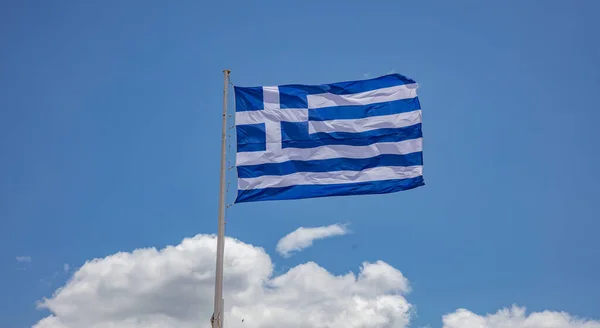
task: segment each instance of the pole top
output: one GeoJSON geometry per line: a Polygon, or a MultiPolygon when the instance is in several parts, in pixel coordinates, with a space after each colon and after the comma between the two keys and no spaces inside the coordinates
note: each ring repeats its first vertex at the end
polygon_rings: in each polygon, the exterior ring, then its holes
{"type": "Polygon", "coordinates": [[[228,69],[224,69],[223,72],[225,73],[229,73],[232,72],[228,69]]]}

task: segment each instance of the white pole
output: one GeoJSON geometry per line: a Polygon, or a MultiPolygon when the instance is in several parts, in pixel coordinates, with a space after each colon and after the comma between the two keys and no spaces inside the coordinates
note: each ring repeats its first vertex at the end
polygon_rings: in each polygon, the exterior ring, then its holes
{"type": "Polygon", "coordinates": [[[214,309],[213,315],[211,319],[212,328],[223,328],[224,313],[223,286],[223,268],[225,228],[224,210],[225,209],[226,159],[227,107],[227,95],[230,70],[224,70],[223,108],[222,119],[221,161],[220,176],[220,196],[219,201],[218,226],[216,267],[215,284],[214,309]]]}

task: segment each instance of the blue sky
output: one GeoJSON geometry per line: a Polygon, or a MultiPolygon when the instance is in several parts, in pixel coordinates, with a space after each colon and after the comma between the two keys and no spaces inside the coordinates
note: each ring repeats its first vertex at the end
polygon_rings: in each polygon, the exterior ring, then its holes
{"type": "Polygon", "coordinates": [[[232,69],[232,83],[243,86],[297,83],[316,84],[379,76],[395,70],[420,82],[419,95],[423,110],[425,186],[411,191],[385,195],[237,204],[228,211],[227,234],[268,250],[279,270],[312,260],[338,275],[357,268],[363,261],[384,260],[402,271],[412,284],[411,302],[417,306],[416,324],[440,326],[440,316],[462,307],[484,314],[515,303],[534,311],[558,310],[585,317],[600,318],[600,249],[597,190],[600,137],[599,129],[600,45],[597,41],[599,3],[595,1],[470,1],[364,1],[245,2],[156,1],[48,2],[1,1],[0,10],[0,317],[8,321],[7,327],[27,327],[48,314],[35,308],[35,302],[63,285],[71,272],[88,260],[138,248],[175,244],[198,233],[216,233],[223,68],[232,69]],[[276,241],[297,227],[326,225],[348,221],[352,234],[325,240],[288,259],[275,256],[276,241]],[[16,262],[16,256],[31,256],[31,262],[16,262]]]}

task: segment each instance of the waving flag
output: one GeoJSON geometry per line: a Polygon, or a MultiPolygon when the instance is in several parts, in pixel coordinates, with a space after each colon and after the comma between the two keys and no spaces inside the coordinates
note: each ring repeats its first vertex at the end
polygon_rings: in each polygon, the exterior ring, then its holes
{"type": "Polygon", "coordinates": [[[292,85],[249,87],[235,87],[237,148],[236,163],[238,178],[238,193],[235,203],[269,200],[295,199],[334,196],[389,193],[410,189],[424,185],[422,146],[421,111],[416,82],[399,74],[393,74],[371,79],[320,85],[292,85]]]}

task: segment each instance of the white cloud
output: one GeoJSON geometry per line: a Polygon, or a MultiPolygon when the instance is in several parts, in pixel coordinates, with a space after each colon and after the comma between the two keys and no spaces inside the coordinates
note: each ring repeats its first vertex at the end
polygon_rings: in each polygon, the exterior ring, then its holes
{"type": "Polygon", "coordinates": [[[17,262],[26,263],[28,263],[32,261],[32,260],[31,256],[17,256],[16,259],[17,262]]]}
{"type": "MultiPolygon", "coordinates": [[[[158,250],[153,248],[139,249],[132,252],[123,252],[87,262],[73,274],[69,281],[49,298],[41,301],[39,306],[50,311],[51,315],[39,321],[34,328],[101,328],[116,327],[129,328],[208,327],[213,305],[215,252],[216,244],[214,236],[199,235],[184,240],[178,245],[158,250]]],[[[333,275],[315,263],[310,262],[294,267],[282,275],[273,276],[273,263],[263,249],[227,237],[225,257],[225,325],[232,328],[309,327],[332,328],[372,327],[403,328],[408,326],[413,309],[403,295],[409,292],[409,283],[401,272],[384,262],[363,263],[358,274],[333,275]]]]}
{"type": "Polygon", "coordinates": [[[281,255],[288,258],[292,252],[298,251],[311,246],[314,240],[347,234],[348,232],[346,225],[334,224],[333,225],[309,228],[301,227],[285,236],[279,240],[276,247],[276,251],[281,255]]]}
{"type": "MultiPolygon", "coordinates": [[[[199,235],[184,240],[178,245],[158,250],[153,248],[139,249],[132,252],[123,252],[87,262],[75,272],[68,282],[49,298],[41,301],[38,307],[48,309],[52,314],[34,324],[33,328],[133,328],[208,327],[213,305],[215,252],[216,242],[214,236],[199,235]]],[[[336,276],[313,262],[298,265],[281,275],[273,276],[273,263],[263,249],[227,237],[225,259],[225,323],[228,328],[316,327],[321,328],[407,328],[415,310],[404,297],[410,290],[409,283],[402,273],[384,262],[363,263],[358,274],[348,273],[336,276]]],[[[479,315],[462,308],[442,317],[443,328],[600,328],[600,321],[582,320],[567,313],[546,311],[527,314],[524,308],[513,306],[493,314],[479,315]]]]}
{"type": "Polygon", "coordinates": [[[63,269],[64,273],[68,273],[70,269],[70,265],[66,263],[64,264],[63,265],[63,269]]]}
{"type": "Polygon", "coordinates": [[[528,316],[524,307],[512,306],[514,307],[501,309],[495,314],[478,315],[465,309],[460,309],[450,314],[443,316],[443,328],[600,328],[600,321],[587,320],[576,318],[565,312],[557,312],[547,311],[530,313],[528,316]]]}

